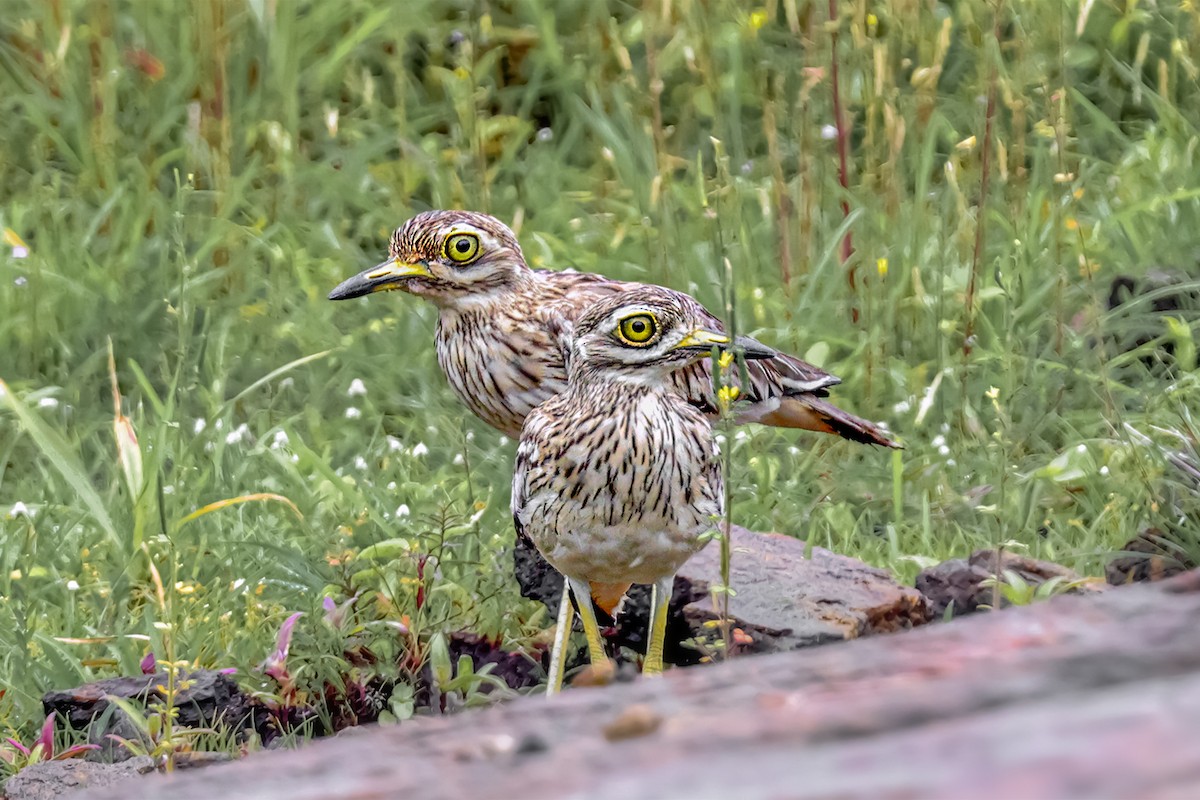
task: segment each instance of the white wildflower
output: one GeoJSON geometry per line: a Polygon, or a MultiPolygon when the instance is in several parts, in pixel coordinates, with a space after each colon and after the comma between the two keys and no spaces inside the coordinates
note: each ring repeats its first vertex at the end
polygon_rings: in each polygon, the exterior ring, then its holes
{"type": "Polygon", "coordinates": [[[13,246],[12,253],[12,257],[15,259],[23,259],[28,257],[29,253],[29,249],[23,245],[13,246]]]}
{"type": "Polygon", "coordinates": [[[1104,476],[1108,476],[1111,472],[1107,466],[1102,466],[1099,471],[1100,475],[1104,476]]]}
{"type": "Polygon", "coordinates": [[[394,491],[397,489],[397,485],[396,481],[390,481],[386,487],[388,491],[394,491]]]}
{"type": "Polygon", "coordinates": [[[363,381],[358,378],[352,379],[352,381],[346,394],[351,397],[359,396],[363,396],[367,394],[367,390],[363,381]]]}
{"type": "Polygon", "coordinates": [[[744,430],[738,430],[735,434],[735,442],[742,442],[746,441],[750,438],[748,432],[744,430]]]}
{"type": "Polygon", "coordinates": [[[51,397],[44,397],[38,400],[38,408],[55,408],[59,405],[59,401],[55,398],[51,397]]]}
{"type": "Polygon", "coordinates": [[[893,413],[899,415],[907,414],[911,409],[911,399],[907,399],[896,403],[893,406],[893,413]]]}
{"type": "Polygon", "coordinates": [[[507,436],[501,435],[499,438],[498,442],[501,447],[506,446],[510,441],[507,436]]]}
{"type": "Polygon", "coordinates": [[[289,443],[289,438],[287,432],[280,430],[274,434],[272,445],[271,444],[272,449],[280,449],[287,446],[289,443]]]}
{"type": "Polygon", "coordinates": [[[289,376],[280,381],[279,385],[279,389],[283,390],[287,390],[293,388],[295,382],[293,377],[289,376]]]}
{"type": "Polygon", "coordinates": [[[368,463],[364,457],[360,455],[355,457],[354,464],[355,468],[360,471],[366,471],[368,468],[368,463]]]}
{"type": "Polygon", "coordinates": [[[32,519],[34,514],[27,506],[24,502],[19,501],[14,503],[9,512],[9,518],[14,519],[22,515],[28,519],[32,519]]]}
{"type": "Polygon", "coordinates": [[[400,451],[403,447],[401,440],[393,436],[388,435],[386,438],[388,449],[393,452],[400,451]]]}
{"type": "Polygon", "coordinates": [[[408,504],[402,504],[396,509],[395,515],[397,518],[404,517],[408,517],[411,513],[408,504]]]}
{"type": "Polygon", "coordinates": [[[351,406],[346,408],[345,413],[345,418],[350,419],[357,419],[361,417],[361,411],[356,407],[351,406]]]}
{"type": "Polygon", "coordinates": [[[429,451],[424,442],[420,442],[411,450],[411,455],[415,457],[420,457],[428,454],[429,451]]]}
{"type": "Polygon", "coordinates": [[[206,420],[202,418],[196,418],[193,425],[193,430],[194,434],[198,435],[204,431],[207,425],[206,420]]]}
{"type": "Polygon", "coordinates": [[[69,591],[74,592],[78,591],[80,587],[79,583],[76,580],[72,579],[66,582],[66,589],[69,591]]]}
{"type": "Polygon", "coordinates": [[[951,452],[949,446],[943,445],[937,448],[940,455],[944,456],[948,456],[951,452]]]}
{"type": "Polygon", "coordinates": [[[832,124],[827,124],[822,126],[821,131],[821,138],[825,140],[832,140],[836,139],[838,134],[837,127],[832,124]]]}
{"type": "Polygon", "coordinates": [[[946,439],[944,435],[938,435],[933,438],[931,445],[936,448],[940,448],[946,445],[946,439]]]}
{"type": "Polygon", "coordinates": [[[462,453],[457,453],[453,460],[453,465],[463,465],[465,462],[465,460],[462,453]]]}
{"type": "Polygon", "coordinates": [[[164,495],[172,495],[175,493],[175,489],[174,485],[164,485],[162,488],[164,495]]]}
{"type": "Polygon", "coordinates": [[[245,439],[250,436],[250,431],[247,423],[243,423],[228,434],[225,439],[227,445],[239,444],[245,439]]]}

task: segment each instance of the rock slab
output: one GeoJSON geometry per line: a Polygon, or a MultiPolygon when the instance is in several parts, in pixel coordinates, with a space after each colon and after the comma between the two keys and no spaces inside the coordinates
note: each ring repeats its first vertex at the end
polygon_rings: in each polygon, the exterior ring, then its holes
{"type": "Polygon", "coordinates": [[[8,800],[49,800],[78,793],[84,790],[109,787],[154,771],[154,766],[150,757],[142,756],[115,764],[98,763],[76,759],[35,763],[23,769],[7,781],[0,792],[0,796],[7,796],[8,800]]]}
{"type": "MultiPolygon", "coordinates": [[[[898,584],[889,574],[857,560],[818,547],[808,548],[803,541],[777,533],[756,533],[735,525],[731,532],[730,583],[737,593],[729,599],[733,638],[729,648],[735,652],[777,652],[913,627],[930,619],[925,600],[918,591],[898,584]]],[[[714,542],[691,558],[676,576],[668,624],[666,660],[675,665],[690,665],[702,660],[707,650],[686,644],[690,640],[712,641],[720,632],[712,623],[721,617],[721,595],[711,591],[721,585],[720,545],[714,542]]],[[[517,578],[524,596],[542,601],[555,613],[561,595],[562,579],[529,544],[518,541],[514,556],[517,578]]],[[[648,587],[634,586],[618,614],[610,636],[618,644],[644,653],[650,603],[648,587]]]]}
{"type": "MultiPolygon", "coordinates": [[[[114,696],[145,706],[162,700],[163,696],[158,687],[166,684],[166,673],[105,679],[70,689],[50,691],[42,697],[45,714],[55,712],[58,718],[77,730],[88,729],[90,742],[100,746],[102,750],[93,752],[106,761],[130,756],[128,752],[108,738],[110,734],[132,739],[138,738],[138,731],[115,707],[110,714],[107,697],[114,696]]],[[[228,675],[210,670],[196,670],[185,675],[186,687],[179,693],[176,704],[178,711],[176,724],[191,728],[214,727],[237,730],[256,726],[264,727],[264,712],[228,675]]]]}
{"type": "Polygon", "coordinates": [[[1156,798],[1200,796],[1200,635],[1200,571],[1107,593],[1056,597],[1044,603],[965,618],[904,633],[726,662],[597,689],[572,689],[553,699],[532,696],[492,708],[378,728],[357,736],[322,740],[298,750],[256,754],[239,763],[172,777],[153,776],[88,795],[96,800],[237,797],[283,800],[392,797],[459,798],[498,797],[561,797],[608,800],[720,797],[765,798],[1156,798]]]}
{"type": "Polygon", "coordinates": [[[984,581],[1010,570],[1035,589],[1050,580],[1058,580],[1069,587],[1067,591],[1074,593],[1100,592],[1105,586],[1090,581],[1067,567],[1004,550],[979,549],[967,559],[952,559],[921,571],[916,578],[916,588],[927,598],[933,617],[942,618],[949,608],[951,616],[969,614],[994,603],[999,596],[999,607],[1007,607],[1010,603],[995,591],[991,585],[984,585],[984,581]]]}

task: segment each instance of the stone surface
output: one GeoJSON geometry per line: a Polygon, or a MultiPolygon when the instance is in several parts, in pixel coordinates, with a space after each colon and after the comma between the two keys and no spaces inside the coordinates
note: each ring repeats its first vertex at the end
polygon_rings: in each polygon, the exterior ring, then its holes
{"type": "Polygon", "coordinates": [[[991,575],[986,569],[969,563],[966,559],[950,559],[920,572],[916,579],[915,586],[929,601],[932,614],[936,618],[942,618],[949,608],[951,615],[967,614],[977,610],[980,600],[980,583],[991,575]]]}
{"type": "Polygon", "coordinates": [[[1111,585],[1117,586],[1139,582],[1151,582],[1171,577],[1182,572],[1191,565],[1184,563],[1185,557],[1177,547],[1173,547],[1159,528],[1148,528],[1122,547],[1123,554],[1108,563],[1105,570],[1106,580],[1111,585]]]}
{"type": "Polygon", "coordinates": [[[254,754],[241,763],[168,778],[158,776],[89,795],[96,799],[254,797],[262,800],[397,797],[444,798],[563,797],[603,800],[721,797],[756,798],[953,798],[1200,797],[1200,639],[1194,632],[1200,612],[1200,571],[1166,581],[1105,593],[1056,597],[1046,602],[891,635],[704,666],[599,689],[569,690],[557,698],[529,697],[486,709],[377,728],[358,737],[325,739],[298,750],[254,754]]]}
{"type": "Polygon", "coordinates": [[[8,800],[44,800],[75,795],[84,790],[105,788],[134,779],[154,771],[154,765],[149,757],[143,756],[114,764],[98,763],[76,759],[42,762],[30,765],[9,779],[3,786],[0,796],[7,796],[8,800]]]}
{"type": "MultiPolygon", "coordinates": [[[[898,584],[886,572],[816,546],[809,553],[804,542],[782,534],[756,533],[734,525],[731,536],[732,550],[730,582],[737,594],[729,599],[734,641],[732,649],[738,652],[774,652],[912,627],[928,620],[928,611],[920,592],[898,584]]],[[[705,653],[684,644],[688,639],[714,638],[718,631],[707,623],[721,617],[710,588],[720,584],[720,548],[715,541],[687,562],[676,577],[668,626],[666,660],[675,665],[697,664],[705,653]]],[[[556,613],[563,579],[542,561],[532,546],[519,542],[514,557],[518,582],[525,596],[542,601],[556,613]]],[[[649,588],[637,586],[631,590],[610,633],[616,643],[644,653],[649,610],[649,588]]]]}
{"type": "Polygon", "coordinates": [[[921,571],[916,578],[916,588],[928,599],[933,616],[942,617],[950,607],[952,616],[956,616],[973,613],[982,606],[991,606],[998,598],[1001,608],[1010,604],[990,586],[984,586],[983,581],[1006,570],[1014,572],[1034,588],[1056,577],[1071,586],[1067,591],[1073,593],[1092,593],[1106,588],[1101,584],[1087,580],[1072,570],[1061,565],[1010,552],[991,549],[979,549],[967,559],[952,559],[921,571]]]}
{"type": "MultiPolygon", "coordinates": [[[[90,742],[101,746],[101,750],[94,751],[89,759],[111,760],[129,756],[128,752],[108,738],[109,734],[136,740],[138,732],[116,707],[109,714],[106,696],[116,696],[144,705],[162,700],[162,694],[156,687],[166,683],[166,673],[105,679],[71,689],[48,692],[43,698],[43,706],[46,713],[54,712],[76,730],[88,728],[90,742]],[[93,720],[104,723],[92,725],[93,720]]],[[[177,723],[186,727],[218,727],[237,730],[258,726],[265,727],[265,715],[228,675],[208,670],[197,670],[187,675],[189,686],[179,694],[176,705],[178,709],[177,723]]]]}

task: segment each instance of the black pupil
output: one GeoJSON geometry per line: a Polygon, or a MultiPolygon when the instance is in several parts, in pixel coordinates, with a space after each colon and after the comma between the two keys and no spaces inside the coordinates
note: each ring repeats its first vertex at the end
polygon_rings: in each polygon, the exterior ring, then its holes
{"type": "Polygon", "coordinates": [[[471,242],[464,238],[458,240],[455,244],[455,249],[460,253],[466,254],[471,249],[471,242]]]}
{"type": "Polygon", "coordinates": [[[639,320],[633,322],[631,326],[632,329],[635,334],[641,334],[645,332],[647,327],[644,321],[639,320]]]}

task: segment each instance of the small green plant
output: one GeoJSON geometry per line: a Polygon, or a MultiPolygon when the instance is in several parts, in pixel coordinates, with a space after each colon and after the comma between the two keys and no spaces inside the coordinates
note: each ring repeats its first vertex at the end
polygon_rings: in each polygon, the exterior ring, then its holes
{"type": "Polygon", "coordinates": [[[35,763],[73,758],[99,747],[93,744],[78,744],[69,746],[61,750],[56,749],[55,736],[56,712],[51,712],[45,720],[38,736],[31,744],[27,745],[12,737],[6,737],[0,745],[0,763],[7,769],[15,772],[35,763]]]}
{"type": "MultiPolygon", "coordinates": [[[[1016,571],[1004,568],[999,576],[994,575],[983,580],[980,585],[993,591],[993,597],[998,597],[1008,604],[1015,606],[1025,606],[1040,602],[1061,594],[1068,593],[1089,583],[1093,579],[1085,578],[1074,580],[1069,580],[1063,576],[1054,576],[1040,583],[1028,581],[1016,571]]],[[[994,604],[980,604],[979,609],[994,609],[994,604]]]]}

